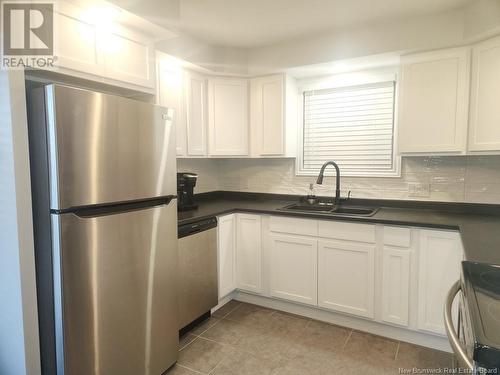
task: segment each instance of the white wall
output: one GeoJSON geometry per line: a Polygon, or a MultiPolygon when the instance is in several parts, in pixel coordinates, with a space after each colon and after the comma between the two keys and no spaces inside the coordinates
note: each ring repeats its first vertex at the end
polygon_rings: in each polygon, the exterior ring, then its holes
{"type": "Polygon", "coordinates": [[[219,169],[218,165],[214,159],[177,159],[177,172],[188,172],[197,173],[198,175],[197,183],[195,188],[195,192],[198,193],[220,190],[221,187],[219,183],[219,169]]]}
{"type": "Polygon", "coordinates": [[[24,88],[24,73],[19,71],[13,72],[0,71],[0,275],[0,374],[10,375],[33,374],[40,374],[39,348],[34,259],[28,148],[26,112],[24,88]]]}
{"type": "Polygon", "coordinates": [[[288,68],[354,58],[391,52],[441,48],[463,42],[463,11],[459,9],[454,11],[428,16],[423,16],[387,23],[383,23],[350,29],[334,31],[306,37],[283,43],[249,50],[249,74],[257,74],[268,71],[280,71],[288,68]]]}
{"type": "Polygon", "coordinates": [[[500,0],[480,0],[468,3],[466,7],[431,15],[419,16],[396,21],[376,23],[354,28],[333,30],[303,37],[271,45],[254,48],[229,48],[210,45],[190,37],[183,36],[159,43],[158,49],[218,73],[258,75],[276,72],[298,67],[373,55],[401,53],[442,48],[470,43],[489,36],[500,33],[500,0]]]}
{"type": "Polygon", "coordinates": [[[464,38],[467,40],[472,40],[490,37],[491,36],[500,33],[500,0],[481,0],[472,2],[464,9],[464,38]]]}
{"type": "Polygon", "coordinates": [[[231,74],[246,75],[248,70],[247,65],[247,51],[244,49],[219,47],[210,45],[202,42],[194,38],[184,35],[178,35],[180,36],[160,42],[155,45],[156,49],[160,51],[208,70],[215,74],[231,74]]]}

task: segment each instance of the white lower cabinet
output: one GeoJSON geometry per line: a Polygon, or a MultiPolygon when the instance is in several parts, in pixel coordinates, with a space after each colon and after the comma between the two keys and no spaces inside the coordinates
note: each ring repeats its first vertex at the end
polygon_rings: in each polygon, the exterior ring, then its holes
{"type": "Polygon", "coordinates": [[[444,335],[445,331],[443,316],[444,306],[447,293],[451,287],[460,277],[460,267],[463,255],[461,240],[458,232],[451,232],[435,230],[420,230],[420,237],[418,283],[418,329],[444,335]]]}
{"type": "Polygon", "coordinates": [[[218,289],[219,300],[236,289],[235,255],[236,249],[236,215],[232,214],[218,217],[218,289]]]}
{"type": "Polygon", "coordinates": [[[236,289],[264,296],[318,307],[332,312],[345,314],[370,320],[377,324],[386,323],[418,334],[425,333],[445,337],[443,313],[446,294],[451,286],[460,276],[460,268],[463,252],[459,233],[450,231],[332,221],[273,216],[268,218],[261,215],[239,213],[219,217],[219,297],[224,296],[236,289]]]}
{"type": "Polygon", "coordinates": [[[244,290],[257,293],[261,292],[262,249],[261,232],[261,216],[250,214],[237,214],[236,239],[236,253],[237,285],[238,289],[244,290]]]}
{"type": "Polygon", "coordinates": [[[271,233],[269,243],[269,265],[270,295],[276,297],[306,304],[317,305],[317,240],[314,238],[302,237],[294,235],[271,233]]]}
{"type": "Polygon", "coordinates": [[[411,253],[409,249],[403,249],[394,247],[384,246],[382,250],[382,288],[381,292],[382,320],[389,323],[404,326],[408,326],[409,322],[410,274],[411,274],[410,265],[410,257],[411,253]]]}
{"type": "Polygon", "coordinates": [[[374,264],[375,245],[362,243],[326,240],[318,240],[318,305],[324,308],[370,318],[374,318],[375,262],[374,264]]]}

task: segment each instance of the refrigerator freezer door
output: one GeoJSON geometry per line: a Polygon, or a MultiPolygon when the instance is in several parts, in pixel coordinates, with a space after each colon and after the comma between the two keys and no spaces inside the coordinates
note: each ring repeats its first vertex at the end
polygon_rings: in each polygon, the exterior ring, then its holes
{"type": "Polygon", "coordinates": [[[45,92],[50,184],[51,209],[62,209],[97,204],[138,200],[161,196],[176,195],[176,165],[174,128],[171,119],[173,111],[162,107],[117,96],[57,85],[45,86],[45,92]]]}
{"type": "Polygon", "coordinates": [[[177,235],[176,200],[168,204],[140,210],[95,217],[79,217],[72,213],[52,215],[53,235],[55,308],[56,322],[56,351],[58,374],[73,375],[117,374],[124,375],[160,375],[176,362],[178,351],[177,257],[177,235]]]}

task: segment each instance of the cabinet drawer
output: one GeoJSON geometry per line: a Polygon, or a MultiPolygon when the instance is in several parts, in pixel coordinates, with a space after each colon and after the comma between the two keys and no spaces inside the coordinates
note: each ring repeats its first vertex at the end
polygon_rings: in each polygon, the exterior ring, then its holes
{"type": "Polygon", "coordinates": [[[287,217],[282,217],[272,216],[270,219],[270,230],[273,232],[277,232],[293,234],[301,235],[316,236],[318,235],[318,221],[309,219],[302,219],[287,217]]]}
{"type": "Polygon", "coordinates": [[[411,232],[409,228],[400,227],[384,226],[383,231],[383,244],[400,247],[406,247],[406,248],[410,247],[411,243],[411,232]]]}
{"type": "Polygon", "coordinates": [[[373,243],[375,242],[375,225],[365,224],[361,224],[346,222],[324,221],[319,221],[319,237],[353,241],[373,243]]]}

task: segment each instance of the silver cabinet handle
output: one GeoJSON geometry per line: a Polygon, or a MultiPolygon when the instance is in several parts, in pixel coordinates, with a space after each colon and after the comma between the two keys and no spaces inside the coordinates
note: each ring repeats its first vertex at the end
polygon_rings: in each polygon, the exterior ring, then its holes
{"type": "Polygon", "coordinates": [[[455,297],[461,289],[460,281],[456,281],[453,285],[449,291],[446,298],[444,313],[445,327],[446,332],[450,342],[452,348],[457,357],[458,362],[463,366],[469,369],[472,374],[473,366],[473,361],[469,358],[468,358],[465,350],[462,346],[458,337],[454,329],[452,318],[452,305],[455,297]]]}

